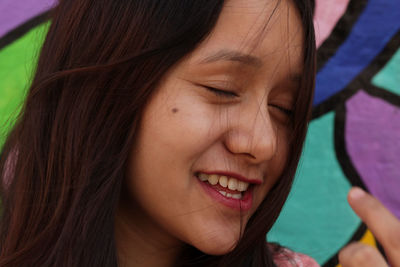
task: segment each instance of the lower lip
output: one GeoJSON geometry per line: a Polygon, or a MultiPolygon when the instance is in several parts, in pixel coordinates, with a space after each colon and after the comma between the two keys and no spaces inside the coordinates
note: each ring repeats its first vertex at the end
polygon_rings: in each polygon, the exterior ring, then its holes
{"type": "Polygon", "coordinates": [[[230,208],[241,211],[247,211],[251,209],[252,205],[252,187],[246,190],[242,197],[242,199],[235,199],[226,197],[222,195],[213,187],[208,183],[200,181],[196,176],[196,179],[200,184],[205,191],[209,195],[217,201],[222,204],[230,208]]]}

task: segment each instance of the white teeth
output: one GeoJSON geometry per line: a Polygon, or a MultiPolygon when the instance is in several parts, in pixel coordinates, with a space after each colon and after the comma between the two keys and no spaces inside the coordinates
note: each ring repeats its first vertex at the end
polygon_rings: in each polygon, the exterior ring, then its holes
{"type": "Polygon", "coordinates": [[[241,181],[239,181],[237,186],[237,190],[243,192],[241,191],[246,191],[249,185],[248,183],[241,181]]]}
{"type": "Polygon", "coordinates": [[[219,183],[221,186],[226,188],[228,185],[228,180],[227,176],[221,176],[219,179],[219,183]]]}
{"type": "Polygon", "coordinates": [[[228,188],[231,190],[236,190],[238,185],[238,180],[231,178],[230,178],[228,182],[228,188]]]}
{"type": "Polygon", "coordinates": [[[222,187],[227,188],[231,189],[229,190],[234,190],[242,192],[247,190],[250,184],[242,181],[240,181],[235,178],[225,176],[221,176],[216,174],[211,174],[211,175],[203,173],[199,173],[198,176],[199,179],[204,182],[207,181],[212,185],[215,185],[219,183],[222,187]]]}
{"type": "Polygon", "coordinates": [[[198,176],[201,181],[203,181],[203,182],[208,180],[208,175],[203,173],[200,173],[198,176]]]}
{"type": "Polygon", "coordinates": [[[226,196],[230,193],[228,193],[224,191],[218,191],[219,193],[225,196],[226,196]]]}
{"type": "Polygon", "coordinates": [[[224,196],[229,197],[227,198],[240,199],[242,198],[242,195],[240,194],[234,194],[228,193],[224,191],[217,191],[224,196]]]}
{"type": "Polygon", "coordinates": [[[219,180],[219,176],[214,174],[212,176],[211,174],[208,178],[208,182],[212,185],[216,185],[217,184],[219,180]]]}
{"type": "Polygon", "coordinates": [[[231,198],[237,199],[241,199],[242,197],[242,195],[240,194],[232,194],[231,198]]]}

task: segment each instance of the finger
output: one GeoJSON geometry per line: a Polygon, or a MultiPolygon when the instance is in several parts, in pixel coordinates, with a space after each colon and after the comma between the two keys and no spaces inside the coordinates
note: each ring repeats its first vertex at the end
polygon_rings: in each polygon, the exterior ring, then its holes
{"type": "Polygon", "coordinates": [[[392,266],[400,266],[400,221],[388,210],[375,198],[361,189],[356,187],[349,192],[348,199],[350,205],[356,213],[365,223],[384,248],[386,254],[392,266]]]}
{"type": "Polygon", "coordinates": [[[339,263],[344,267],[386,267],[388,266],[385,260],[378,250],[371,246],[360,243],[351,243],[339,252],[339,263]]]}

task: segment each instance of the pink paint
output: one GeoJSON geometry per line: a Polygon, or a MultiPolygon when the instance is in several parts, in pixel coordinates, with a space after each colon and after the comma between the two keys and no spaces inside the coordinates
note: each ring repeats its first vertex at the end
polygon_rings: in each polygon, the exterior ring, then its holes
{"type": "Polygon", "coordinates": [[[316,35],[316,42],[318,47],[326,40],[331,33],[335,26],[346,10],[349,2],[349,0],[316,0],[316,7],[314,19],[314,23],[316,35]]]}

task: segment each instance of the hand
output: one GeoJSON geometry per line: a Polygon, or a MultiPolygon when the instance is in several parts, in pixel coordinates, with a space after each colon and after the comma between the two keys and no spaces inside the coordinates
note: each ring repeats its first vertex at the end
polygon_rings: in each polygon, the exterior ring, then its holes
{"type": "MultiPolygon", "coordinates": [[[[348,195],[348,202],[357,215],[362,219],[374,235],[382,245],[391,267],[400,267],[400,221],[390,212],[375,198],[359,188],[356,187],[351,189],[348,195]]],[[[352,243],[341,250],[339,254],[339,262],[344,267],[381,267],[388,266],[384,258],[376,248],[360,243],[352,243]]]]}

